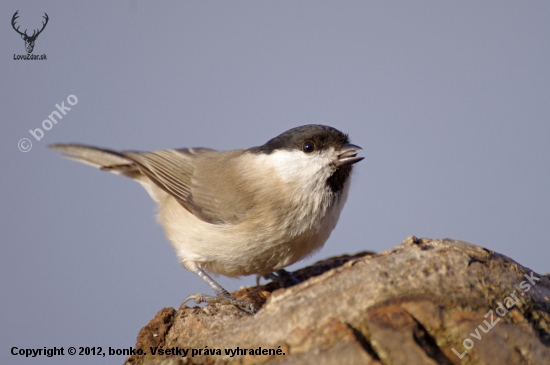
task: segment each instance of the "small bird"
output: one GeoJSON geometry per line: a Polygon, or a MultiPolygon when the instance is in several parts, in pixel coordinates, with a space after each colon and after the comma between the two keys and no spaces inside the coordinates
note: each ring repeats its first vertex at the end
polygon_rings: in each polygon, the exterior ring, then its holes
{"type": "Polygon", "coordinates": [[[257,310],[252,303],[234,298],[207,273],[236,277],[254,274],[293,283],[298,281],[283,269],[321,249],[336,225],[348,195],[352,165],[364,158],[357,156],[360,147],[349,143],[349,136],[334,128],[322,125],[305,125],[288,130],[260,146],[244,149],[221,151],[205,148],[188,148],[157,150],[146,152],[112,150],[77,144],[55,144],[50,147],[61,151],[64,157],[97,167],[102,170],[134,179],[142,185],[158,206],[158,219],[184,268],[198,275],[214,290],[216,296],[197,294],[187,297],[181,305],[192,299],[197,303],[228,303],[252,314],[257,310]]]}

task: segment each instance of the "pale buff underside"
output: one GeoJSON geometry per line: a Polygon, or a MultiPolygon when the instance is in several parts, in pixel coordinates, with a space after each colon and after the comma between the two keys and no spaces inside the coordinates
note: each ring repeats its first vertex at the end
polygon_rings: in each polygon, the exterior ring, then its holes
{"type": "Polygon", "coordinates": [[[323,246],[336,224],[348,194],[350,179],[346,182],[344,189],[334,202],[332,195],[328,196],[325,181],[332,171],[326,170],[328,160],[335,157],[325,158],[310,156],[296,161],[296,155],[303,157],[303,153],[285,152],[276,152],[277,155],[255,156],[252,160],[245,155],[240,162],[244,165],[242,177],[260,195],[261,205],[252,209],[245,220],[237,224],[210,224],[199,219],[187,210],[172,197],[163,191],[149,184],[148,190],[152,196],[159,198],[159,211],[158,218],[184,267],[192,272],[196,266],[212,273],[230,276],[237,276],[268,273],[285,267],[312,254],[323,246]],[[263,170],[261,175],[252,172],[257,168],[263,170]],[[265,179],[257,179],[262,175],[265,179]]]}

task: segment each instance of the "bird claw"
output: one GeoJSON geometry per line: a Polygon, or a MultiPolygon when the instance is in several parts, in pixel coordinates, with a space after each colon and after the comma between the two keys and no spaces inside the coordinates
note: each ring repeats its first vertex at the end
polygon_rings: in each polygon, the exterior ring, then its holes
{"type": "Polygon", "coordinates": [[[282,288],[288,288],[295,285],[301,283],[292,273],[282,269],[269,274],[261,275],[257,275],[257,285],[260,286],[260,281],[262,277],[267,280],[271,280],[271,281],[276,283],[282,288]]]}
{"type": "Polygon", "coordinates": [[[184,299],[181,306],[185,305],[189,300],[194,300],[196,304],[206,303],[211,304],[217,304],[215,303],[224,304],[229,304],[234,306],[248,313],[253,315],[257,313],[257,309],[255,308],[254,304],[247,301],[239,300],[233,297],[229,296],[215,296],[198,293],[197,294],[191,295],[184,299]]]}

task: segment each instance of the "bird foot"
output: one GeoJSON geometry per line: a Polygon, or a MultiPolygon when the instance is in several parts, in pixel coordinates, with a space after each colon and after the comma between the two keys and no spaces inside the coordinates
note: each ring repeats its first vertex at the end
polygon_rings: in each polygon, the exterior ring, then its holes
{"type": "MultiPolygon", "coordinates": [[[[273,282],[277,283],[280,287],[284,288],[288,288],[295,285],[301,282],[291,273],[283,269],[269,274],[263,275],[262,277],[267,280],[271,280],[273,282]]],[[[259,281],[260,277],[258,276],[257,282],[259,286],[259,281]]]]}
{"type": "Polygon", "coordinates": [[[239,300],[231,296],[215,296],[198,293],[197,294],[191,295],[184,299],[181,305],[182,306],[191,300],[194,300],[196,304],[204,303],[213,304],[217,303],[224,304],[230,304],[248,313],[253,315],[257,313],[257,309],[255,308],[254,304],[247,301],[239,300]]]}

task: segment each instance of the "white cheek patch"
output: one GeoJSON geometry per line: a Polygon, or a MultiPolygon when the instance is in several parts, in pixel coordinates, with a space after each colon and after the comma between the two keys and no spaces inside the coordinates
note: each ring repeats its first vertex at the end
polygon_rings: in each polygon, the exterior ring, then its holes
{"type": "Polygon", "coordinates": [[[262,156],[261,163],[266,165],[274,170],[278,178],[285,182],[297,183],[305,187],[319,184],[320,180],[325,181],[333,171],[330,167],[330,163],[333,159],[335,153],[332,149],[320,154],[316,152],[308,154],[301,151],[291,151],[279,150],[267,155],[262,156]]]}

